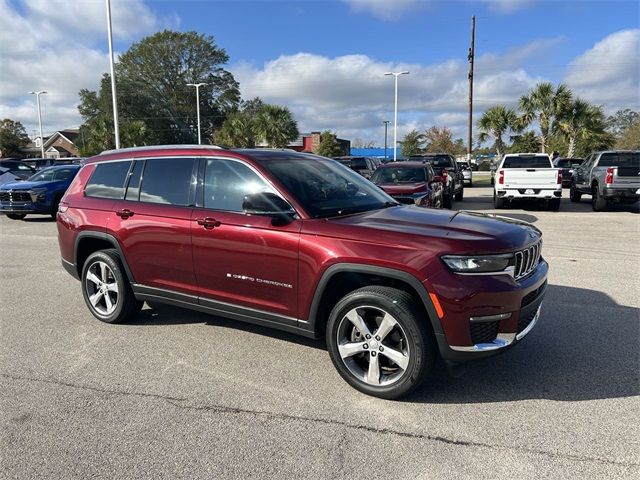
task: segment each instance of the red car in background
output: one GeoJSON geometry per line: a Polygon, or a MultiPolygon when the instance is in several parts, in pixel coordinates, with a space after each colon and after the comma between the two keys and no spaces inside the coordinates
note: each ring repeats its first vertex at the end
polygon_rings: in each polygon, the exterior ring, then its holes
{"type": "Polygon", "coordinates": [[[379,166],[371,177],[371,181],[400,203],[426,207],[443,208],[443,179],[435,174],[432,165],[426,162],[405,161],[407,162],[392,162],[379,166]]]}

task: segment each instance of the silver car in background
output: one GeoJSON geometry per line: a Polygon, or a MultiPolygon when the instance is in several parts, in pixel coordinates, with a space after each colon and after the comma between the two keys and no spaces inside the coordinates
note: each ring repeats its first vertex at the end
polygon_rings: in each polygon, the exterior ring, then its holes
{"type": "Polygon", "coordinates": [[[464,180],[464,185],[467,186],[471,187],[473,183],[472,180],[472,170],[470,164],[466,161],[457,161],[457,163],[459,167],[462,172],[464,180]]]}

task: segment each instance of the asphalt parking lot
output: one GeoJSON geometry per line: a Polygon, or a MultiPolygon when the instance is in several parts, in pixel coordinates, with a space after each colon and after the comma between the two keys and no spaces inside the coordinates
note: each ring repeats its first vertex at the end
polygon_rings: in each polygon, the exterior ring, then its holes
{"type": "MultiPolygon", "coordinates": [[[[0,218],[0,478],[292,478],[636,478],[640,471],[639,361],[640,343],[640,218],[635,205],[595,214],[585,198],[581,204],[569,204],[566,190],[559,213],[533,208],[504,210],[499,213],[532,222],[544,232],[544,254],[551,267],[548,292],[539,325],[517,348],[497,357],[468,366],[465,376],[454,378],[439,370],[430,383],[404,401],[386,401],[366,396],[349,387],[335,371],[322,342],[169,307],[156,310],[145,308],[136,322],[123,325],[105,325],[92,318],[81,297],[79,284],[60,267],[55,224],[48,218],[35,216],[22,222],[0,218]]],[[[490,188],[469,188],[456,208],[492,212],[490,188]]]]}

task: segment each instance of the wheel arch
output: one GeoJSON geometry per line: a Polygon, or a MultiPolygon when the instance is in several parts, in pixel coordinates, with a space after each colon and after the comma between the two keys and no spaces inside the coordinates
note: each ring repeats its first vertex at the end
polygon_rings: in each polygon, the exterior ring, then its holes
{"type": "Polygon", "coordinates": [[[97,251],[113,248],[117,250],[119,258],[123,266],[128,279],[131,284],[135,283],[134,278],[129,267],[121,247],[117,239],[112,235],[105,232],[93,231],[84,231],[79,233],[76,239],[74,248],[75,256],[75,267],[80,278],[83,270],[82,269],[87,258],[93,253],[97,251]]]}
{"type": "Polygon", "coordinates": [[[346,294],[361,287],[369,285],[385,285],[395,287],[406,291],[411,294],[422,307],[436,336],[443,333],[437,313],[432,301],[421,282],[414,276],[407,272],[392,268],[358,264],[342,263],[333,265],[324,271],[317,285],[310,308],[308,326],[318,338],[324,335],[327,321],[335,303],[346,294]]]}

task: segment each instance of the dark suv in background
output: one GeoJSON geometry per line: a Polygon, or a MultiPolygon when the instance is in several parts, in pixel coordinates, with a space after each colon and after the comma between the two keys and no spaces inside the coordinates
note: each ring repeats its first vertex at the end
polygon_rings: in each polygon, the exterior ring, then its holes
{"type": "Polygon", "coordinates": [[[505,351],[530,332],[538,320],[545,290],[548,267],[541,255],[541,232],[528,223],[474,213],[454,212],[400,204],[375,185],[334,160],[313,155],[280,150],[229,150],[213,147],[181,145],[111,151],[88,159],[60,202],[57,223],[62,262],[68,273],[81,280],[81,291],[88,308],[97,319],[110,323],[128,321],[140,311],[143,301],[162,302],[247,322],[260,324],[315,338],[325,336],[331,359],[340,375],[352,386],[368,394],[386,398],[400,398],[421,383],[432,370],[437,354],[451,365],[505,351]]]}
{"type": "Polygon", "coordinates": [[[422,161],[429,162],[438,176],[442,177],[444,183],[443,202],[445,208],[452,208],[454,200],[459,201],[463,200],[464,190],[464,176],[462,170],[452,155],[441,153],[427,154],[413,155],[409,157],[408,161],[422,161]]]}

